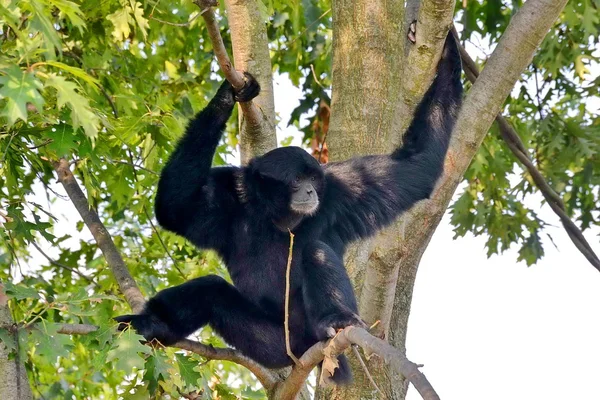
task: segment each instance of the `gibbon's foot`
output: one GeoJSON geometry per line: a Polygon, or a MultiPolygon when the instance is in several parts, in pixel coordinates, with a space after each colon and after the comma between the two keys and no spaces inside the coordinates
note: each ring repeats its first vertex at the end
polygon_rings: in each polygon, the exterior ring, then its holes
{"type": "Polygon", "coordinates": [[[353,313],[337,313],[325,317],[318,322],[316,326],[316,334],[318,340],[325,340],[334,337],[338,330],[344,329],[349,326],[355,326],[367,329],[367,325],[362,320],[359,316],[353,313]]]}
{"type": "Polygon", "coordinates": [[[132,314],[119,316],[114,318],[115,321],[119,322],[118,330],[121,331],[128,329],[129,327],[133,327],[137,333],[143,336],[149,342],[157,341],[161,344],[167,346],[173,344],[182,339],[174,333],[172,331],[166,323],[153,315],[143,313],[138,315],[132,314]]]}
{"type": "Polygon", "coordinates": [[[260,85],[252,75],[247,72],[243,72],[244,77],[245,85],[239,90],[234,89],[234,97],[237,102],[247,102],[251,100],[257,96],[260,92],[260,85]]]}
{"type": "Polygon", "coordinates": [[[417,21],[415,20],[410,23],[407,36],[409,40],[412,44],[416,43],[416,27],[417,21]]]}

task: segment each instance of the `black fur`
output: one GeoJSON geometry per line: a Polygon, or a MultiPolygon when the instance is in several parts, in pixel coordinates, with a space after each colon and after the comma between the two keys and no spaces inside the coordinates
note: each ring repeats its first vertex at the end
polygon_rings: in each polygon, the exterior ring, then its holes
{"type": "MultiPolygon", "coordinates": [[[[405,145],[389,155],[361,157],[321,167],[306,151],[295,147],[279,148],[251,161],[247,167],[210,167],[216,147],[236,101],[247,101],[258,94],[258,85],[249,74],[245,88],[237,92],[225,81],[207,107],[196,116],[162,172],[156,199],[156,217],[163,227],[184,236],[200,248],[216,250],[227,265],[233,285],[216,276],[205,276],[163,291],[148,301],[143,314],[118,317],[119,322],[129,322],[148,339],[157,339],[165,345],[172,344],[208,324],[229,343],[251,358],[268,367],[283,367],[292,363],[286,353],[283,328],[285,280],[289,243],[288,227],[295,233],[291,285],[291,307],[290,328],[292,350],[298,357],[314,343],[349,325],[362,325],[352,287],[343,265],[343,255],[348,242],[374,234],[419,200],[429,197],[443,169],[443,162],[461,100],[460,59],[454,38],[448,36],[436,78],[416,111],[414,119],[405,136],[405,145]],[[296,178],[312,181],[320,203],[314,215],[303,215],[290,211],[290,190],[296,178]]],[[[341,357],[342,367],[335,372],[334,379],[337,383],[349,382],[350,374],[346,359],[341,357]]]]}

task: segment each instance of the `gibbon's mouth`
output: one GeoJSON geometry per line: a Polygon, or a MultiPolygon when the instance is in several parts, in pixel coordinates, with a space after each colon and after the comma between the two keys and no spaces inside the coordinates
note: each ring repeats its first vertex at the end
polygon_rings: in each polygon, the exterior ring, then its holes
{"type": "Polygon", "coordinates": [[[317,211],[319,204],[319,200],[311,200],[304,202],[295,202],[291,204],[291,210],[297,213],[309,216],[313,215],[317,211]]]}

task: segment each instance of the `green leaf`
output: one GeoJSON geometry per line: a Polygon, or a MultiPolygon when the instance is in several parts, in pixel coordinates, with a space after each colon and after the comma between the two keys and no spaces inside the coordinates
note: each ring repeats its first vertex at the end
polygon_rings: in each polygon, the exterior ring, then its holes
{"type": "Polygon", "coordinates": [[[180,78],[180,76],[178,73],[177,68],[174,64],[167,60],[165,60],[165,67],[167,74],[170,78],[175,80],[180,78]]]}
{"type": "Polygon", "coordinates": [[[73,128],[69,125],[65,124],[61,124],[53,127],[46,132],[46,136],[53,140],[48,146],[49,149],[55,152],[58,157],[62,157],[70,154],[73,149],[77,148],[76,136],[74,134],[73,128]]]}
{"type": "Polygon", "coordinates": [[[33,299],[40,299],[38,292],[35,288],[20,285],[16,285],[9,282],[4,282],[3,285],[5,293],[10,297],[18,300],[22,300],[30,298],[33,299]]]}
{"type": "Polygon", "coordinates": [[[116,345],[108,354],[107,361],[116,361],[116,368],[125,371],[132,372],[134,368],[141,370],[144,368],[145,361],[142,355],[152,353],[149,347],[142,344],[139,342],[145,340],[143,336],[136,334],[133,329],[127,329],[115,340],[114,344],[116,345]]]}
{"type": "Polygon", "coordinates": [[[8,352],[11,352],[16,349],[15,336],[5,328],[0,328],[0,344],[1,344],[5,347],[8,352]]]}
{"type": "Polygon", "coordinates": [[[540,238],[536,231],[528,237],[519,252],[518,262],[524,260],[528,266],[533,265],[537,261],[544,256],[544,250],[540,238]]]}
{"type": "Polygon", "coordinates": [[[149,383],[148,387],[148,391],[153,394],[156,390],[160,381],[165,381],[169,380],[171,374],[170,371],[172,368],[163,352],[153,351],[151,356],[146,359],[144,381],[149,383]]]}
{"type": "Polygon", "coordinates": [[[43,2],[36,0],[27,3],[32,8],[31,27],[34,29],[39,31],[42,35],[43,40],[46,42],[46,47],[47,53],[52,59],[55,55],[54,52],[54,48],[61,50],[62,46],[61,42],[53,23],[50,19],[52,16],[50,12],[43,2]]]}
{"type": "Polygon", "coordinates": [[[0,77],[0,98],[4,98],[6,102],[4,109],[0,115],[7,117],[9,127],[19,119],[27,122],[27,103],[32,103],[39,111],[43,111],[44,100],[39,91],[42,87],[41,82],[31,73],[24,73],[17,65],[13,65],[5,69],[0,70],[5,75],[0,77]]]}
{"type": "Polygon", "coordinates": [[[198,381],[201,377],[201,373],[195,370],[199,365],[198,361],[183,354],[176,353],[176,357],[180,375],[187,387],[192,388],[198,387],[197,386],[198,381]]]}
{"type": "Polygon", "coordinates": [[[51,360],[55,360],[59,357],[67,357],[72,347],[72,343],[68,335],[58,334],[59,324],[51,323],[42,320],[42,323],[36,325],[36,327],[32,332],[32,338],[36,343],[36,353],[45,357],[51,360]]]}
{"type": "Polygon", "coordinates": [[[67,0],[46,0],[53,5],[61,11],[61,13],[64,13],[73,25],[78,28],[82,35],[86,25],[83,19],[84,16],[78,4],[72,2],[67,0]]]}
{"type": "Polygon", "coordinates": [[[71,117],[74,130],[81,126],[84,130],[87,136],[91,138],[96,138],[98,131],[99,117],[92,111],[87,98],[77,93],[78,87],[75,83],[68,81],[62,76],[51,74],[46,82],[46,86],[54,87],[57,91],[57,104],[59,109],[68,104],[71,110],[71,117]]]}
{"type": "Polygon", "coordinates": [[[82,79],[95,88],[99,85],[99,81],[95,78],[86,73],[85,71],[79,68],[75,67],[56,61],[47,61],[46,64],[52,66],[59,68],[77,77],[82,79]]]}

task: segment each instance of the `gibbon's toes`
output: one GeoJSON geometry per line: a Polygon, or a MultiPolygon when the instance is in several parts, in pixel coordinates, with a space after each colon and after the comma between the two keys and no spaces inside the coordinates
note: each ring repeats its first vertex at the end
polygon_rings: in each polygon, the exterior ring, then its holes
{"type": "Polygon", "coordinates": [[[131,321],[137,316],[135,315],[124,315],[113,318],[115,321],[119,323],[119,324],[117,328],[120,332],[127,329],[132,326],[131,325],[131,321]]]}
{"type": "Polygon", "coordinates": [[[409,26],[408,33],[408,35],[407,33],[408,38],[413,44],[416,43],[416,26],[417,22],[415,19],[414,22],[413,20],[409,26]]]}
{"type": "Polygon", "coordinates": [[[251,100],[257,96],[260,92],[260,85],[252,75],[248,72],[244,72],[244,77],[245,85],[241,89],[234,91],[235,100],[239,102],[247,102],[251,100]]]}
{"type": "Polygon", "coordinates": [[[334,337],[338,330],[341,330],[349,326],[355,326],[367,329],[367,326],[358,315],[351,313],[343,313],[341,314],[336,314],[323,318],[317,325],[317,339],[322,340],[334,337]]]}

